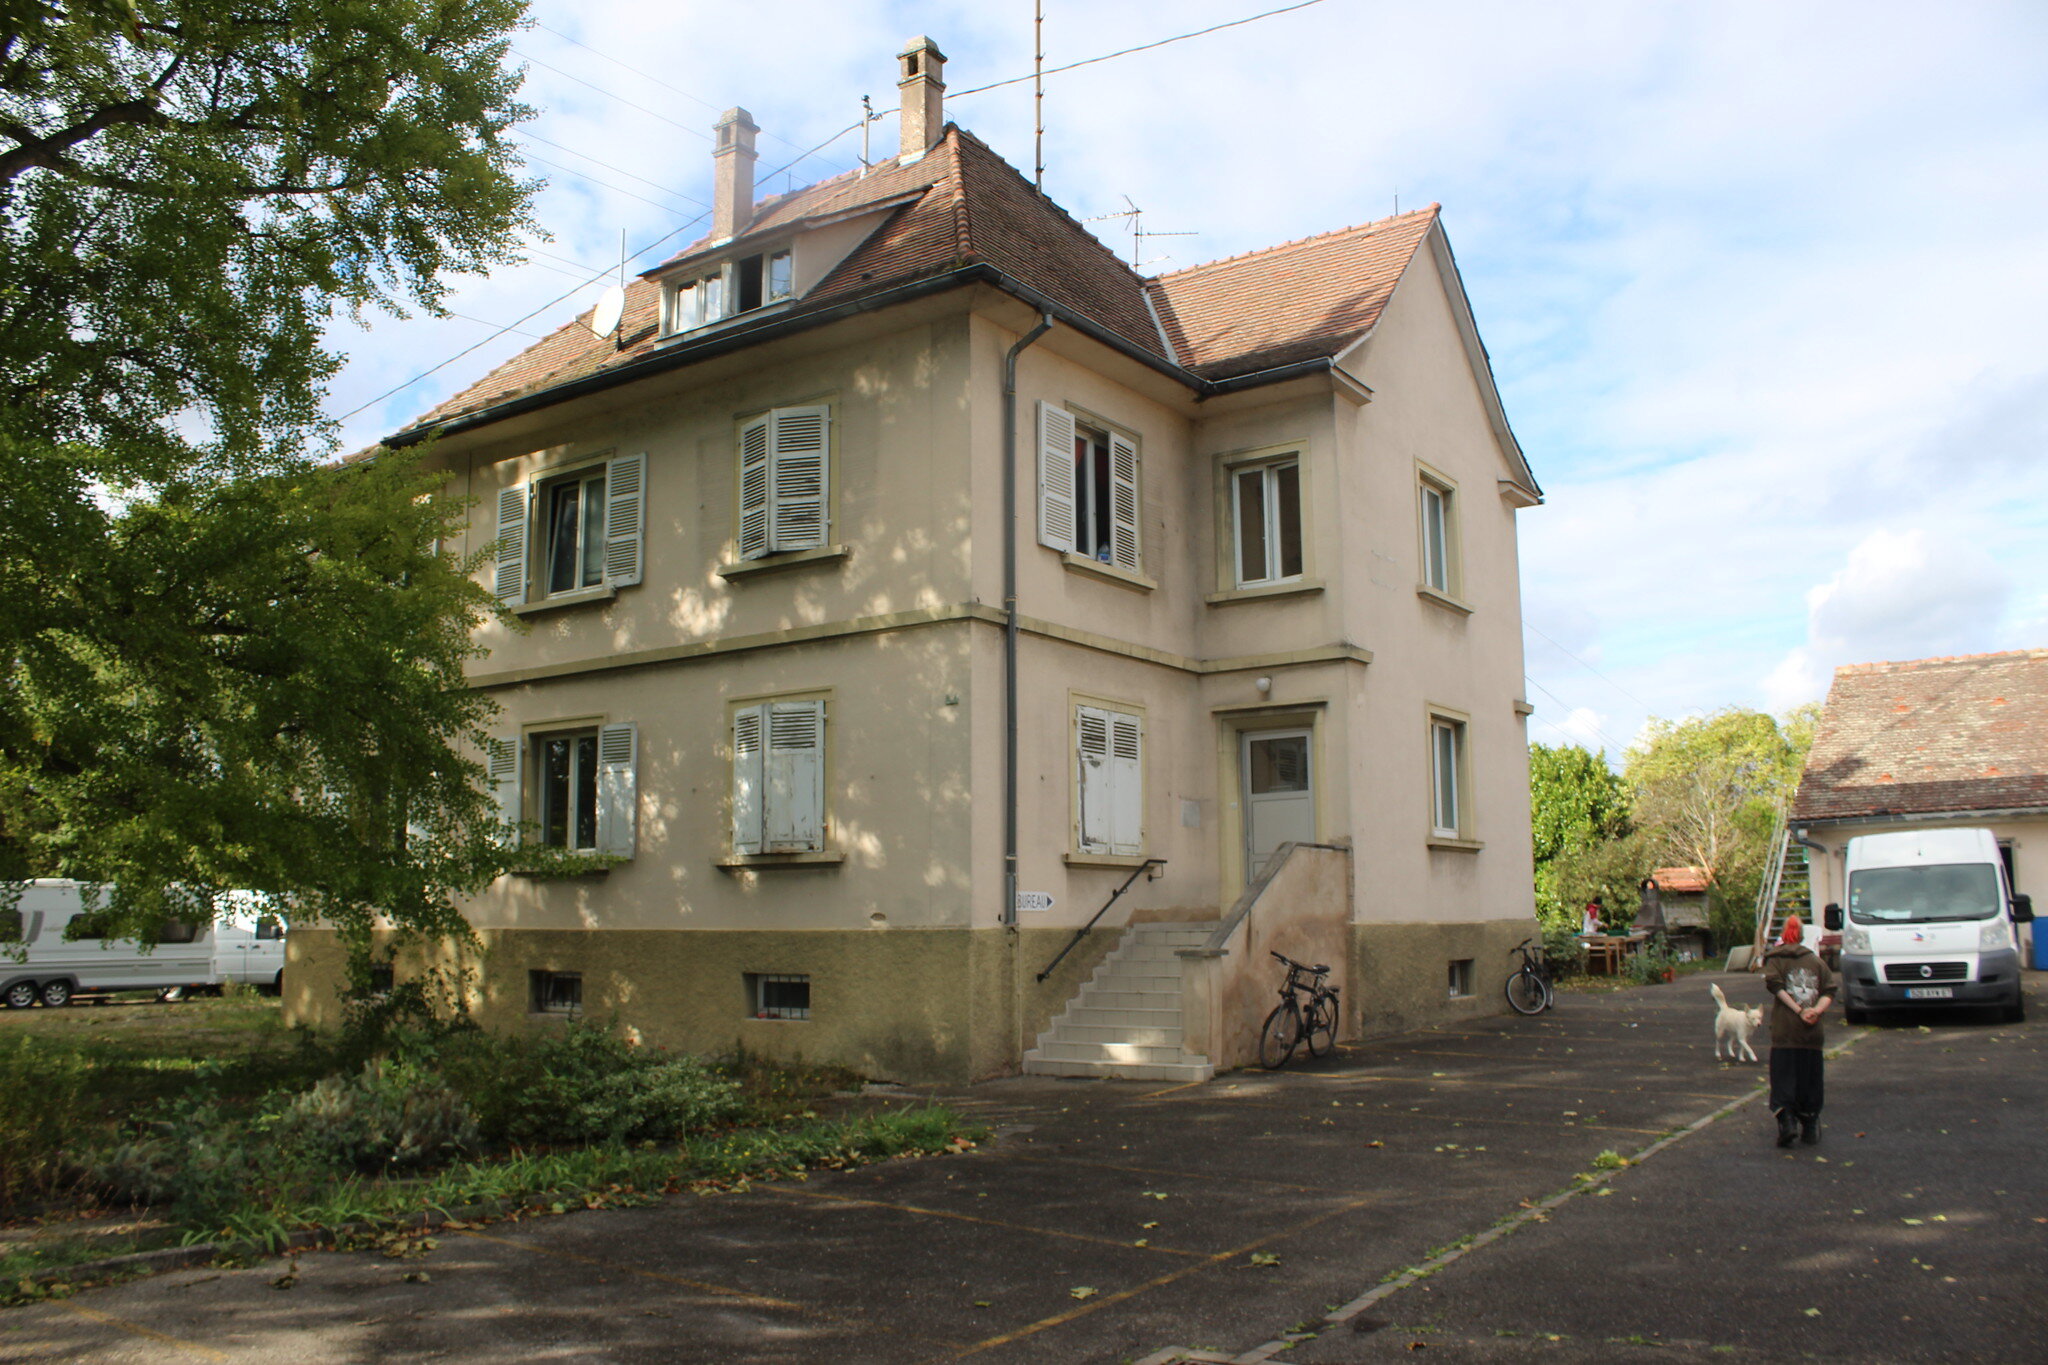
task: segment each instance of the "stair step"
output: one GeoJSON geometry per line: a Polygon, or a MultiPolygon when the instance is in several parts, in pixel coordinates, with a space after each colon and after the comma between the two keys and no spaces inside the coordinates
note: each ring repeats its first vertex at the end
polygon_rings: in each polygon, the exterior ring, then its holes
{"type": "Polygon", "coordinates": [[[1089,989],[1083,991],[1076,1001],[1081,1007],[1095,1009],[1160,1010],[1179,1008],[1181,997],[1178,988],[1170,992],[1111,989],[1089,989]]]}
{"type": "Polygon", "coordinates": [[[1026,1055],[1022,1068],[1025,1074],[1038,1075],[1157,1081],[1203,1082],[1214,1078],[1214,1068],[1205,1057],[1189,1057],[1177,1062],[1132,1064],[1052,1059],[1031,1053],[1026,1055]]]}
{"type": "Polygon", "coordinates": [[[1177,1042],[1151,1045],[1114,1042],[1082,1042],[1054,1041],[1034,1050],[1047,1060],[1057,1060],[1144,1063],[1170,1063],[1182,1060],[1183,1053],[1177,1042]]]}
{"type": "Polygon", "coordinates": [[[1090,987],[1127,991],[1180,994],[1182,982],[1178,974],[1166,975],[1130,970],[1110,971],[1090,981],[1084,989],[1090,987]]]}
{"type": "Polygon", "coordinates": [[[1182,1034],[1178,1023],[1168,1026],[1142,1027],[1126,1025],[1090,1025],[1059,1021],[1041,1040],[1055,1043],[1114,1044],[1131,1046],[1179,1048],[1182,1034]]]}
{"type": "Polygon", "coordinates": [[[1179,1028],[1182,1020],[1179,1008],[1107,1008],[1077,1001],[1069,1006],[1056,1022],[1068,1022],[1083,1026],[1119,1026],[1179,1028]]]}

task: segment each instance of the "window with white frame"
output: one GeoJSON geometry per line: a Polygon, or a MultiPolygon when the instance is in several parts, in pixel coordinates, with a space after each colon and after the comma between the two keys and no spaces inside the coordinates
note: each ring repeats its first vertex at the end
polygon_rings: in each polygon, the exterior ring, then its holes
{"type": "Polygon", "coordinates": [[[732,807],[732,848],[740,855],[822,852],[826,847],[827,826],[825,805],[826,701],[821,699],[764,702],[735,709],[732,720],[733,784],[732,807]]]}
{"type": "Polygon", "coordinates": [[[1139,453],[1136,441],[1120,432],[1093,428],[1079,422],[1067,409],[1041,400],[1039,404],[1039,541],[1049,547],[1133,572],[1140,571],[1141,551],[1139,532],[1139,453]]]}
{"type": "Polygon", "coordinates": [[[513,606],[610,587],[629,586],[641,582],[644,540],[646,457],[644,453],[618,457],[498,491],[494,592],[501,602],[513,606]]]}
{"type": "Polygon", "coordinates": [[[486,762],[508,840],[614,857],[634,856],[637,828],[637,726],[628,722],[538,731],[492,740],[486,762]]]}
{"type": "Polygon", "coordinates": [[[1419,483],[1421,569],[1423,585],[1442,594],[1456,596],[1459,590],[1458,534],[1454,489],[1449,483],[1425,475],[1419,483]]]}
{"type": "Polygon", "coordinates": [[[1441,838],[1460,838],[1466,826],[1464,761],[1466,728],[1464,722],[1438,714],[1430,719],[1430,733],[1432,788],[1432,833],[1441,838]]]}
{"type": "Polygon", "coordinates": [[[831,410],[828,404],[779,408],[742,422],[738,442],[738,554],[742,560],[762,559],[774,554],[825,547],[831,528],[831,410]]]}
{"type": "Polygon", "coordinates": [[[1289,457],[1231,469],[1231,518],[1235,543],[1236,583],[1242,587],[1285,582],[1301,577],[1304,570],[1302,513],[1299,458],[1289,457]]]}
{"type": "Polygon", "coordinates": [[[1125,856],[1141,854],[1144,846],[1143,809],[1143,722],[1139,714],[1079,703],[1074,712],[1076,763],[1075,771],[1076,849],[1081,853],[1125,856]]]}
{"type": "Polygon", "coordinates": [[[686,331],[783,301],[793,296],[793,257],[788,248],[740,257],[672,286],[667,299],[669,333],[686,331]]]}

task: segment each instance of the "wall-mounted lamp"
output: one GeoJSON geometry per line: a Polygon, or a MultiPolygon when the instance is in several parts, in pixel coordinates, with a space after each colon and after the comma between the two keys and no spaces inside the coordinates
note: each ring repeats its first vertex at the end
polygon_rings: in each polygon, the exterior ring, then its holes
{"type": "Polygon", "coordinates": [[[1273,684],[1271,676],[1260,676],[1255,681],[1255,688],[1262,695],[1270,694],[1273,684]]]}

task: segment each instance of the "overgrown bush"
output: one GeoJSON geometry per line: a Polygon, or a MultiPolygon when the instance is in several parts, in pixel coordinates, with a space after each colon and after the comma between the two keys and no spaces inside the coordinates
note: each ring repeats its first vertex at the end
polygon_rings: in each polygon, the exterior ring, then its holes
{"type": "Polygon", "coordinates": [[[737,1118],[743,1110],[739,1086],[712,1073],[698,1060],[634,1046],[604,1026],[573,1019],[559,1032],[500,1052],[489,1075],[478,1077],[471,1093],[487,1136],[521,1144],[638,1140],[670,1141],[737,1118]]]}
{"type": "Polygon", "coordinates": [[[167,1103],[130,1138],[95,1156],[88,1164],[89,1181],[117,1202],[173,1206],[180,1220],[202,1226],[217,1225],[234,1210],[262,1198],[301,1175],[309,1164],[304,1156],[256,1131],[243,1116],[226,1112],[212,1098],[186,1098],[167,1103]]]}
{"type": "Polygon", "coordinates": [[[1680,960],[1662,935],[1657,935],[1641,946],[1639,950],[1625,959],[1623,969],[1627,978],[1636,984],[1651,984],[1663,981],[1666,971],[1676,971],[1680,960]]]}
{"type": "Polygon", "coordinates": [[[409,1061],[372,1060],[354,1075],[329,1077],[289,1100],[268,1124],[273,1141],[296,1150],[318,1165],[370,1174],[436,1165],[477,1146],[478,1130],[474,1114],[462,1097],[409,1061]]]}
{"type": "Polygon", "coordinates": [[[9,1045],[0,1045],[0,1208],[49,1194],[62,1177],[67,1149],[79,1121],[89,1065],[78,1053],[39,1046],[34,1039],[24,1035],[9,1045]]]}

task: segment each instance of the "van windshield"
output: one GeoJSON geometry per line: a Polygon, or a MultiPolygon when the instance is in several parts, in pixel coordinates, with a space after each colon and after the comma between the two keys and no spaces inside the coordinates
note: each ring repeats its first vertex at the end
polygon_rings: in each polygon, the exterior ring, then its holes
{"type": "Polygon", "coordinates": [[[2001,910],[1999,880],[1994,866],[1984,863],[1862,869],[1852,873],[1849,882],[1849,915],[1860,923],[1898,923],[1988,919],[2001,910]]]}

